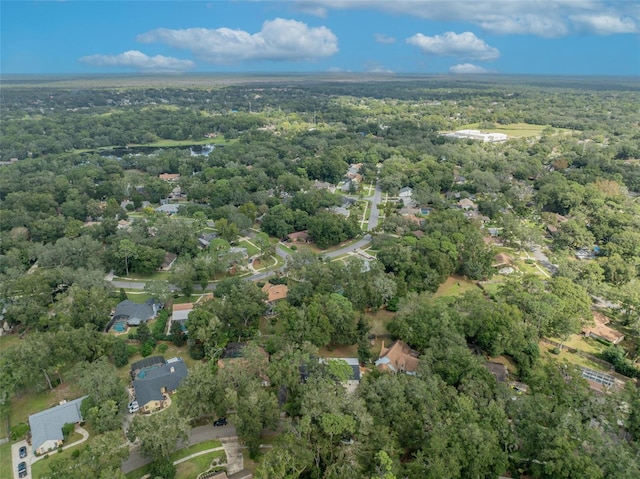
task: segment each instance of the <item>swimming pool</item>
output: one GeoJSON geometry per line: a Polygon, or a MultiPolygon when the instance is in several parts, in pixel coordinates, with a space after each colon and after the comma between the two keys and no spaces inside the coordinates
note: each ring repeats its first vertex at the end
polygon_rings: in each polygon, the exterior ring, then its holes
{"type": "Polygon", "coordinates": [[[126,331],[127,327],[127,325],[126,321],[121,320],[114,323],[113,327],[112,327],[114,331],[118,332],[122,332],[126,331]]]}

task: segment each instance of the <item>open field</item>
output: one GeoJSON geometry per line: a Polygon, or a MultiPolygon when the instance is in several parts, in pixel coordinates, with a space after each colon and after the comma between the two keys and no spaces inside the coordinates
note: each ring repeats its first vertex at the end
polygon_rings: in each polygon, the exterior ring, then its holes
{"type": "Polygon", "coordinates": [[[460,276],[453,275],[448,278],[438,289],[434,295],[434,297],[449,296],[457,296],[465,293],[465,292],[474,290],[478,288],[475,282],[466,279],[460,276]]]}
{"type": "Polygon", "coordinates": [[[600,364],[589,360],[589,359],[577,354],[569,352],[565,350],[561,350],[559,354],[555,354],[550,351],[554,349],[554,346],[540,342],[539,346],[542,360],[549,360],[554,359],[560,362],[565,361],[574,365],[587,367],[598,371],[609,372],[609,368],[605,368],[600,364]]]}
{"type": "MultiPolygon", "coordinates": [[[[522,123],[516,123],[504,125],[496,124],[495,128],[487,129],[479,128],[479,122],[458,127],[457,130],[466,129],[475,129],[485,133],[492,133],[490,132],[503,133],[515,137],[526,137],[539,136],[545,128],[549,127],[549,125],[538,125],[522,123]]],[[[573,130],[558,128],[554,128],[555,131],[559,133],[571,133],[573,130]]]]}

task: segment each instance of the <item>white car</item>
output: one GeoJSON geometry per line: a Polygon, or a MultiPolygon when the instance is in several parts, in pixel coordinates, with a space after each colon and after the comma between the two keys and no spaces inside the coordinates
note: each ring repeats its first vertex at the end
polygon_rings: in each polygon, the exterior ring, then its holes
{"type": "Polygon", "coordinates": [[[128,406],[128,412],[132,414],[136,412],[140,409],[139,406],[138,402],[134,400],[135,401],[130,402],[128,406]]]}

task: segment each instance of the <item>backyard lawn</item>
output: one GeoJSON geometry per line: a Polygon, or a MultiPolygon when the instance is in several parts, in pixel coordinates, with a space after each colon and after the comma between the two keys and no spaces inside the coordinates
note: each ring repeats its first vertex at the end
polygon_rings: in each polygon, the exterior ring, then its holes
{"type": "Polygon", "coordinates": [[[471,281],[459,276],[454,276],[449,277],[438,289],[434,295],[434,297],[449,296],[456,296],[461,295],[468,291],[472,291],[478,288],[475,282],[471,281]]]}
{"type": "MultiPolygon", "coordinates": [[[[13,426],[20,423],[27,423],[29,415],[33,414],[58,405],[61,400],[71,400],[80,397],[80,393],[68,382],[64,382],[51,390],[40,392],[34,392],[18,397],[14,397],[11,402],[10,413],[10,424],[13,426]]],[[[52,377],[52,382],[56,377],[52,377]]]]}

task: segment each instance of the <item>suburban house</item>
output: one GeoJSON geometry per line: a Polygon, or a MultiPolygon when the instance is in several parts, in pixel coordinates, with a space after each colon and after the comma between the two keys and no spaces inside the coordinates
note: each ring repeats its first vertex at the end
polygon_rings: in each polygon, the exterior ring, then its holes
{"type": "Polygon", "coordinates": [[[133,387],[137,401],[142,412],[147,413],[159,410],[168,405],[170,394],[174,393],[184,379],[188,374],[188,370],[184,362],[181,358],[172,358],[165,361],[163,357],[155,357],[150,365],[141,365],[140,361],[132,365],[133,387]],[[136,368],[134,372],[134,365],[136,368]]]}
{"type": "Polygon", "coordinates": [[[398,340],[391,345],[390,347],[386,348],[383,342],[380,353],[379,359],[375,361],[375,366],[381,371],[390,371],[396,373],[403,373],[415,375],[419,365],[418,352],[410,348],[408,344],[402,341],[398,340]]]}
{"type": "Polygon", "coordinates": [[[411,206],[413,204],[412,195],[413,192],[411,187],[404,187],[399,190],[398,198],[402,201],[404,206],[407,207],[411,206]]]}
{"type": "Polygon", "coordinates": [[[168,326],[168,331],[171,331],[172,323],[176,322],[180,324],[183,331],[187,334],[186,325],[186,321],[188,320],[188,316],[191,311],[193,311],[194,305],[193,303],[185,303],[181,304],[174,304],[172,310],[172,314],[168,326]]]}
{"type": "Polygon", "coordinates": [[[176,174],[164,173],[158,176],[160,179],[168,182],[172,182],[180,178],[180,174],[176,174]]]}
{"type": "Polygon", "coordinates": [[[159,311],[162,309],[163,305],[152,298],[151,298],[143,303],[136,303],[130,300],[125,300],[121,302],[116,306],[113,318],[114,321],[122,320],[126,320],[128,326],[137,326],[142,322],[146,322],[156,317],[159,311]]]}
{"type": "Polygon", "coordinates": [[[582,330],[585,336],[605,341],[614,345],[618,344],[625,338],[624,334],[606,325],[611,321],[608,317],[599,312],[593,311],[593,318],[596,326],[590,326],[582,330]]]}
{"type": "Polygon", "coordinates": [[[362,175],[360,174],[360,170],[362,166],[362,163],[358,163],[356,164],[352,164],[350,165],[344,178],[347,182],[351,181],[355,181],[357,183],[361,183],[363,179],[362,175]]]}
{"type": "Polygon", "coordinates": [[[507,381],[508,377],[508,371],[505,365],[500,363],[487,361],[484,364],[491,374],[495,377],[497,382],[503,383],[507,381]]]}
{"type": "Polygon", "coordinates": [[[334,193],[336,189],[336,186],[331,184],[327,182],[323,182],[316,180],[312,186],[313,188],[326,190],[332,193],[334,193]]]}
{"type": "Polygon", "coordinates": [[[55,449],[62,445],[63,439],[62,427],[66,424],[75,424],[83,422],[83,418],[80,410],[81,402],[89,396],[84,396],[74,400],[62,403],[54,407],[29,416],[29,421],[31,432],[31,444],[35,454],[44,454],[51,450],[55,449]]]}
{"type": "Polygon", "coordinates": [[[162,264],[158,269],[160,270],[158,271],[169,271],[175,262],[178,256],[174,253],[168,252],[165,253],[165,258],[162,264]]]}
{"type": "Polygon", "coordinates": [[[243,259],[247,259],[248,257],[248,252],[247,248],[234,246],[231,246],[228,251],[229,253],[242,255],[243,259]]]}
{"type": "Polygon", "coordinates": [[[477,205],[470,199],[468,198],[464,198],[457,202],[457,206],[462,209],[465,210],[476,210],[478,209],[477,205]]]}
{"type": "Polygon", "coordinates": [[[311,240],[307,231],[303,230],[298,232],[291,233],[287,235],[289,241],[296,243],[307,243],[311,242],[311,240]]]}
{"type": "Polygon", "coordinates": [[[214,239],[218,237],[217,233],[211,232],[213,233],[205,233],[199,236],[198,240],[199,244],[202,248],[208,248],[210,244],[214,239]]]}
{"type": "Polygon", "coordinates": [[[268,282],[262,287],[262,291],[268,294],[267,302],[272,304],[279,300],[286,298],[288,293],[288,286],[280,284],[275,285],[268,282]]]}
{"type": "Polygon", "coordinates": [[[266,301],[268,308],[265,315],[270,316],[275,315],[275,306],[276,302],[287,297],[288,291],[288,287],[285,285],[274,285],[268,282],[262,287],[262,291],[266,293],[267,297],[266,301]]]}
{"type": "Polygon", "coordinates": [[[164,213],[168,215],[172,215],[177,214],[178,211],[180,206],[179,204],[173,204],[165,203],[156,208],[155,209],[156,212],[160,213],[164,213]]]}
{"type": "Polygon", "coordinates": [[[346,362],[350,366],[352,371],[350,377],[347,381],[343,382],[343,386],[347,389],[348,392],[355,392],[356,389],[361,379],[362,374],[358,358],[320,358],[319,361],[322,364],[327,364],[331,361],[336,361],[340,360],[346,362]]]}
{"type": "Polygon", "coordinates": [[[398,197],[402,199],[403,198],[411,198],[412,196],[412,188],[410,187],[402,187],[399,191],[398,197]]]}

